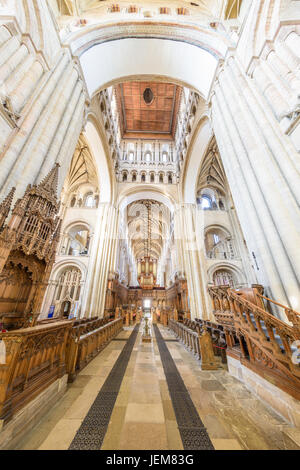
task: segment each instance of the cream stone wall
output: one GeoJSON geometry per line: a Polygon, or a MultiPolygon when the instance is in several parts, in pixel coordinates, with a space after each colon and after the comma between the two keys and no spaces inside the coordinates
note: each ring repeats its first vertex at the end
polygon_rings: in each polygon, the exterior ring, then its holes
{"type": "Polygon", "coordinates": [[[60,176],[60,188],[63,182],[83,124],[85,101],[84,88],[78,67],[74,63],[68,49],[61,46],[57,30],[46,3],[40,0],[34,3],[26,0],[15,10],[8,7],[0,9],[0,46],[2,50],[0,62],[1,100],[1,116],[6,115],[6,124],[1,118],[1,146],[2,150],[0,184],[2,199],[13,186],[17,187],[15,197],[22,196],[28,183],[37,182],[47,174],[56,160],[61,164],[60,176]]]}
{"type": "Polygon", "coordinates": [[[229,373],[245,384],[247,388],[264,402],[267,404],[293,426],[298,427],[300,426],[300,407],[299,402],[291,396],[256,373],[240,363],[241,362],[231,357],[227,356],[229,373]]]}

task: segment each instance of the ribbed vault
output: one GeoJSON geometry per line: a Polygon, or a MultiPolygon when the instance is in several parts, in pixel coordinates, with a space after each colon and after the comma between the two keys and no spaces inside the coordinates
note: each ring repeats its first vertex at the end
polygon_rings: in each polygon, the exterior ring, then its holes
{"type": "Polygon", "coordinates": [[[225,186],[226,178],[216,142],[214,136],[210,143],[200,169],[199,178],[197,187],[197,191],[198,191],[205,187],[212,186],[218,189],[225,193],[225,186]]]}
{"type": "Polygon", "coordinates": [[[73,190],[80,185],[85,183],[89,183],[98,188],[98,181],[96,169],[94,161],[86,141],[82,135],[81,135],[79,139],[71,162],[68,174],[66,180],[66,186],[69,191],[73,190]]]}

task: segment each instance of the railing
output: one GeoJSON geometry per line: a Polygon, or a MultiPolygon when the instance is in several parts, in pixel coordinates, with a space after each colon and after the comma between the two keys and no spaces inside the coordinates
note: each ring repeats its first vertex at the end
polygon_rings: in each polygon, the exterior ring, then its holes
{"type": "Polygon", "coordinates": [[[276,309],[277,308],[283,309],[286,317],[300,333],[300,313],[296,312],[296,311],[277,302],[257,292],[256,296],[262,299],[264,306],[265,310],[269,309],[271,305],[276,305],[276,309]]]}
{"type": "Polygon", "coordinates": [[[114,337],[123,329],[123,321],[121,317],[117,319],[109,322],[103,319],[97,319],[77,324],[75,323],[69,336],[67,346],[67,371],[69,376],[68,380],[72,383],[79,371],[83,369],[110,341],[114,337]]]}
{"type": "Polygon", "coordinates": [[[276,305],[284,308],[287,316],[292,325],[286,323],[267,311],[263,302],[269,299],[261,294],[259,286],[249,289],[235,291],[227,287],[210,287],[209,291],[213,301],[214,314],[218,323],[223,325],[226,336],[227,354],[239,359],[241,363],[250,368],[294,397],[300,400],[300,378],[299,349],[297,349],[297,342],[300,338],[300,317],[298,313],[273,301],[276,305]]]}
{"type": "Polygon", "coordinates": [[[2,365],[0,362],[0,419],[6,421],[10,419],[18,410],[24,406],[51,384],[66,373],[66,360],[65,355],[67,339],[72,326],[72,321],[59,321],[59,322],[11,331],[0,335],[0,339],[4,342],[5,348],[5,356],[2,365]]]}
{"type": "Polygon", "coordinates": [[[198,323],[185,319],[183,324],[169,318],[169,327],[175,334],[175,335],[196,358],[201,360],[201,370],[214,370],[219,368],[220,364],[214,353],[212,339],[205,325],[201,325],[198,323]]]}

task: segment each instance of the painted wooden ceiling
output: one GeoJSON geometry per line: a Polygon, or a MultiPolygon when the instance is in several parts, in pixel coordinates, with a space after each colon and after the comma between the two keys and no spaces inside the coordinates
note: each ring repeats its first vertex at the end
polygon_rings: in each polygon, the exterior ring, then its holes
{"type": "Polygon", "coordinates": [[[115,87],[120,121],[121,132],[123,138],[163,139],[173,139],[175,134],[181,92],[182,88],[174,84],[170,83],[138,81],[132,81],[119,84],[115,87]]]}

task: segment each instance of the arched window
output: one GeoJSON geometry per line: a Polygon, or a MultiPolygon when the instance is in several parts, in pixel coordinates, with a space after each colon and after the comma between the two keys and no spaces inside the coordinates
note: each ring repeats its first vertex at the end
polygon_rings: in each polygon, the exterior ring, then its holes
{"type": "Polygon", "coordinates": [[[74,196],[71,200],[70,207],[74,207],[76,202],[76,197],[74,196]]]}
{"type": "Polygon", "coordinates": [[[154,181],[154,173],[151,173],[150,178],[150,182],[153,183],[154,181]]]}
{"type": "Polygon", "coordinates": [[[135,152],[131,151],[129,153],[129,160],[131,163],[134,159],[134,153],[135,152]]]}
{"type": "Polygon", "coordinates": [[[57,305],[55,306],[56,316],[66,317],[66,318],[75,316],[78,311],[80,295],[81,285],[80,287],[81,277],[81,272],[78,268],[74,267],[68,267],[60,274],[54,295],[53,304],[57,305]]]}
{"type": "Polygon", "coordinates": [[[86,195],[85,200],[85,207],[91,208],[94,207],[94,198],[92,193],[88,193],[90,194],[86,195]]]}
{"type": "Polygon", "coordinates": [[[214,242],[216,245],[219,241],[220,240],[218,235],[214,233],[213,236],[214,242]]]}
{"type": "Polygon", "coordinates": [[[122,181],[125,182],[127,181],[127,172],[125,172],[123,173],[123,177],[122,181]]]}
{"type": "Polygon", "coordinates": [[[235,252],[233,246],[233,242],[231,236],[228,231],[221,228],[208,228],[205,234],[205,244],[206,256],[211,259],[235,259],[235,252]]]}
{"type": "Polygon", "coordinates": [[[144,182],[145,182],[146,179],[146,175],[143,173],[141,176],[141,181],[144,182]]]}
{"type": "Polygon", "coordinates": [[[89,250],[90,238],[89,232],[85,226],[81,225],[74,225],[68,232],[64,240],[64,241],[61,253],[63,255],[76,256],[80,256],[87,255],[89,250]]]}
{"type": "Polygon", "coordinates": [[[212,207],[212,201],[210,197],[206,195],[204,195],[203,197],[202,195],[201,202],[201,208],[205,210],[211,209],[212,207]]]}
{"type": "Polygon", "coordinates": [[[164,174],[160,173],[159,178],[159,183],[163,183],[163,175],[164,174]]]}
{"type": "Polygon", "coordinates": [[[137,177],[136,173],[133,173],[132,176],[132,182],[136,182],[137,177]]]}
{"type": "Polygon", "coordinates": [[[168,183],[171,184],[172,184],[172,174],[169,173],[168,176],[168,183]]]}

